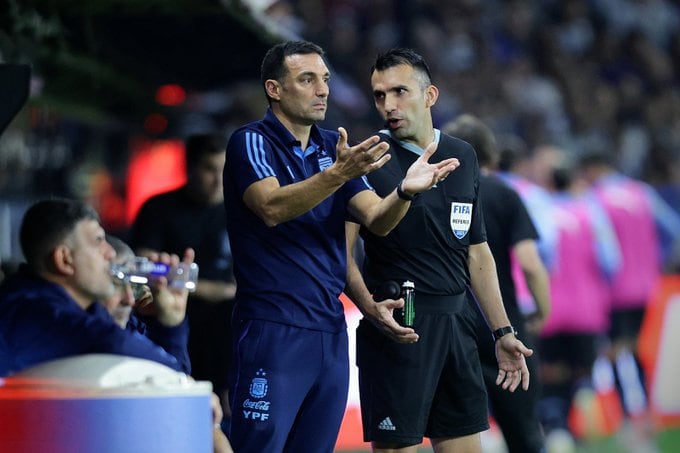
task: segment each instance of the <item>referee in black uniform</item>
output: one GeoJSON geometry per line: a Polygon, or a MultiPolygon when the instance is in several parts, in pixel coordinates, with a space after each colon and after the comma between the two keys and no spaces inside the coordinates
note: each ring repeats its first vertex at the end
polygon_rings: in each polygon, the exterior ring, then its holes
{"type": "MultiPolygon", "coordinates": [[[[375,311],[373,304],[385,307],[381,317],[364,317],[357,331],[357,358],[364,439],[372,442],[374,451],[411,451],[426,437],[430,438],[435,452],[481,451],[480,432],[488,428],[487,399],[476,343],[477,334],[492,337],[489,328],[477,333],[478,311],[471,293],[472,288],[497,339],[497,384],[510,391],[528,387],[529,376],[524,357],[532,353],[515,336],[502,304],[493,258],[488,247],[478,197],[479,169],[473,148],[463,141],[447,136],[434,128],[430,109],[438,98],[438,89],[432,84],[429,69],[421,56],[409,49],[393,49],[377,58],[371,73],[371,83],[376,107],[385,120],[388,128],[380,134],[390,146],[391,159],[380,169],[366,176],[378,195],[384,196],[397,188],[397,195],[410,202],[409,212],[389,235],[381,237],[362,230],[366,255],[364,270],[365,283],[351,255],[349,260],[346,292],[364,314],[375,311]],[[431,162],[456,157],[461,165],[429,191],[418,195],[405,190],[400,184],[410,164],[426,151],[436,146],[431,162]],[[412,327],[397,326],[389,311],[401,306],[404,300],[374,303],[370,294],[392,279],[400,284],[409,279],[415,283],[415,320],[412,327]]],[[[353,251],[357,228],[348,224],[348,252],[353,251]]]]}

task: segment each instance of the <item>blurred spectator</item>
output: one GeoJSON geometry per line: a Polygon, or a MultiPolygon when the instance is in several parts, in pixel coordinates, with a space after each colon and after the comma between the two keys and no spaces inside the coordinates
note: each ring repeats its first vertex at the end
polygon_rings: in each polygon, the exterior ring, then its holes
{"type": "MultiPolygon", "coordinates": [[[[107,310],[116,323],[122,328],[126,328],[131,317],[135,303],[134,284],[120,279],[114,278],[114,282],[116,289],[112,295],[102,301],[107,310]]],[[[117,237],[107,235],[106,240],[113,248],[116,254],[113,264],[124,266],[134,260],[135,255],[131,248],[117,237]]]]}
{"type": "MultiPolygon", "coordinates": [[[[667,0],[579,0],[534,2],[527,0],[469,0],[454,2],[380,0],[369,3],[352,0],[326,0],[318,3],[305,0],[247,2],[246,8],[269,37],[296,35],[322,44],[334,65],[334,93],[330,100],[339,106],[328,120],[331,124],[345,124],[354,137],[371,134],[366,127],[376,117],[357,95],[367,88],[362,68],[369,67],[371,56],[397,44],[417,48],[432,62],[433,79],[443,87],[437,123],[465,111],[476,114],[499,134],[516,133],[532,148],[543,142],[553,142],[577,154],[595,146],[616,150],[614,163],[626,174],[651,181],[655,175],[641,172],[652,148],[660,142],[667,150],[680,149],[678,96],[680,76],[680,4],[667,0]]],[[[56,130],[58,140],[48,137],[74,156],[48,163],[56,175],[62,174],[84,148],[82,133],[70,134],[53,118],[47,118],[23,138],[26,150],[17,154],[16,147],[0,145],[0,185],[7,185],[8,194],[20,189],[39,190],[49,178],[40,178],[40,184],[30,184],[40,173],[46,155],[50,160],[64,153],[51,149],[46,154],[39,149],[45,146],[42,135],[56,130]]],[[[236,125],[253,118],[242,118],[244,84],[258,89],[258,81],[227,82],[222,90],[232,101],[219,110],[207,112],[216,124],[236,125]]],[[[107,145],[102,141],[86,147],[107,145]]]]}
{"type": "MultiPolygon", "coordinates": [[[[153,302],[153,297],[150,289],[147,285],[143,285],[115,279],[116,291],[112,296],[104,300],[103,304],[113,319],[121,328],[140,333],[144,335],[147,331],[145,324],[131,312],[134,307],[144,307],[153,302]]],[[[213,453],[234,453],[229,442],[222,430],[218,428],[223,415],[218,395],[213,392],[211,396],[211,407],[213,411],[213,453]]],[[[120,239],[114,236],[107,235],[106,239],[116,252],[114,263],[120,266],[129,266],[136,256],[130,247],[120,239]]],[[[186,306],[179,308],[185,312],[186,306]]],[[[186,337],[179,340],[186,342],[186,337]]],[[[157,256],[148,258],[156,260],[157,256]]],[[[159,308],[163,309],[162,303],[159,308]]]]}
{"type": "MultiPolygon", "coordinates": [[[[123,279],[114,278],[114,283],[116,286],[116,290],[113,296],[102,301],[104,305],[116,323],[123,329],[128,328],[132,330],[139,330],[143,335],[146,330],[143,323],[139,322],[137,318],[133,315],[133,309],[137,306],[142,307],[152,302],[153,296],[149,286],[130,282],[123,279]]],[[[133,265],[135,255],[131,248],[119,238],[107,234],[106,239],[116,252],[116,256],[113,263],[124,268],[128,268],[133,265]]]]}
{"type": "Polygon", "coordinates": [[[232,270],[231,250],[226,229],[226,219],[223,203],[222,173],[225,161],[226,138],[221,134],[199,134],[188,137],[185,144],[187,183],[178,189],[151,197],[141,208],[130,231],[129,245],[140,255],[161,251],[176,253],[190,246],[196,253],[196,261],[199,265],[199,278],[195,292],[190,295],[188,309],[189,333],[189,353],[192,364],[193,376],[197,379],[211,381],[215,392],[221,397],[225,412],[228,417],[227,379],[231,358],[231,316],[235,286],[232,270]]]}
{"type": "Polygon", "coordinates": [[[542,260],[548,268],[552,265],[557,238],[557,226],[552,211],[552,201],[549,193],[546,188],[531,180],[530,177],[534,171],[526,143],[517,136],[506,136],[501,140],[497,175],[517,191],[525,205],[533,223],[537,229],[539,237],[538,246],[542,260]]]}
{"type": "Polygon", "coordinates": [[[644,390],[644,380],[633,355],[637,348],[637,339],[645,309],[661,274],[664,256],[658,231],[664,230],[677,244],[680,237],[680,217],[647,185],[623,175],[615,170],[610,155],[604,152],[593,152],[580,159],[580,169],[594,196],[602,206],[613,224],[622,254],[622,264],[613,276],[611,286],[611,322],[609,335],[613,343],[612,358],[616,364],[617,377],[625,409],[629,415],[642,415],[646,409],[646,396],[644,390]]]}
{"type": "Polygon", "coordinates": [[[592,369],[609,325],[609,309],[610,301],[609,280],[619,267],[621,258],[614,230],[605,212],[593,197],[584,195],[578,181],[574,179],[574,170],[563,150],[552,146],[541,146],[536,152],[534,158],[540,162],[541,174],[551,176],[540,178],[552,194],[553,211],[558,229],[558,239],[555,252],[555,261],[550,271],[550,288],[552,309],[541,333],[541,375],[544,385],[544,392],[541,403],[541,417],[547,433],[556,430],[567,430],[568,413],[578,386],[591,386],[592,369]]]}

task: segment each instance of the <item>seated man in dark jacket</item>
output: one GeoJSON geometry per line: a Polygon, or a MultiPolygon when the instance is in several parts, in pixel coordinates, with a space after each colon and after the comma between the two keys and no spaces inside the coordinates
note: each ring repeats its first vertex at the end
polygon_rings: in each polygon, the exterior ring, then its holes
{"type": "MultiPolygon", "coordinates": [[[[117,354],[152,360],[186,373],[190,372],[187,344],[188,329],[185,317],[187,297],[187,289],[169,288],[165,279],[157,280],[154,289],[155,316],[148,322],[146,334],[130,329],[121,329],[100,302],[116,293],[110,266],[117,254],[106,239],[97,214],[91,207],[78,201],[63,199],[50,199],[35,203],[26,213],[21,226],[20,241],[26,262],[14,276],[4,281],[0,287],[0,376],[6,376],[44,361],[81,354],[96,353],[117,354]]],[[[188,248],[184,257],[185,262],[193,262],[194,251],[188,248]]],[[[163,255],[163,260],[170,264],[179,262],[179,257],[163,255]]]]}

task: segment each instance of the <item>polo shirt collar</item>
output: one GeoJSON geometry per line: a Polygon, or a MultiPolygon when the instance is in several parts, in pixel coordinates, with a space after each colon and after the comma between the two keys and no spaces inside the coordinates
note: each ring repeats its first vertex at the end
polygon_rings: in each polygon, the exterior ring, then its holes
{"type": "MultiPolygon", "coordinates": [[[[283,125],[272,111],[271,107],[269,107],[265,115],[263,122],[269,127],[270,127],[276,136],[280,137],[285,144],[292,147],[300,147],[301,145],[300,141],[296,139],[288,129],[283,125]]],[[[315,123],[311,128],[309,146],[314,145],[318,147],[323,144],[323,139],[318,127],[315,123]]]]}

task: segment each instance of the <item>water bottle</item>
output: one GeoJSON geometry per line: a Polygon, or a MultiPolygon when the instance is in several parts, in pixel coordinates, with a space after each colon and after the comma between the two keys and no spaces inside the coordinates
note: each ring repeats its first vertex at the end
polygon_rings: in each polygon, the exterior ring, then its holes
{"type": "Polygon", "coordinates": [[[198,278],[198,273],[199,269],[197,263],[190,263],[180,262],[176,267],[171,265],[159,262],[154,262],[145,257],[135,257],[133,261],[127,264],[122,265],[118,264],[113,264],[111,268],[112,275],[120,280],[134,284],[147,284],[151,281],[160,277],[165,277],[168,281],[169,287],[186,289],[191,292],[195,291],[198,278]]]}
{"type": "Polygon", "coordinates": [[[402,285],[402,298],[404,299],[403,316],[403,321],[405,326],[412,327],[414,322],[415,314],[415,285],[413,281],[407,280],[402,285]]]}

